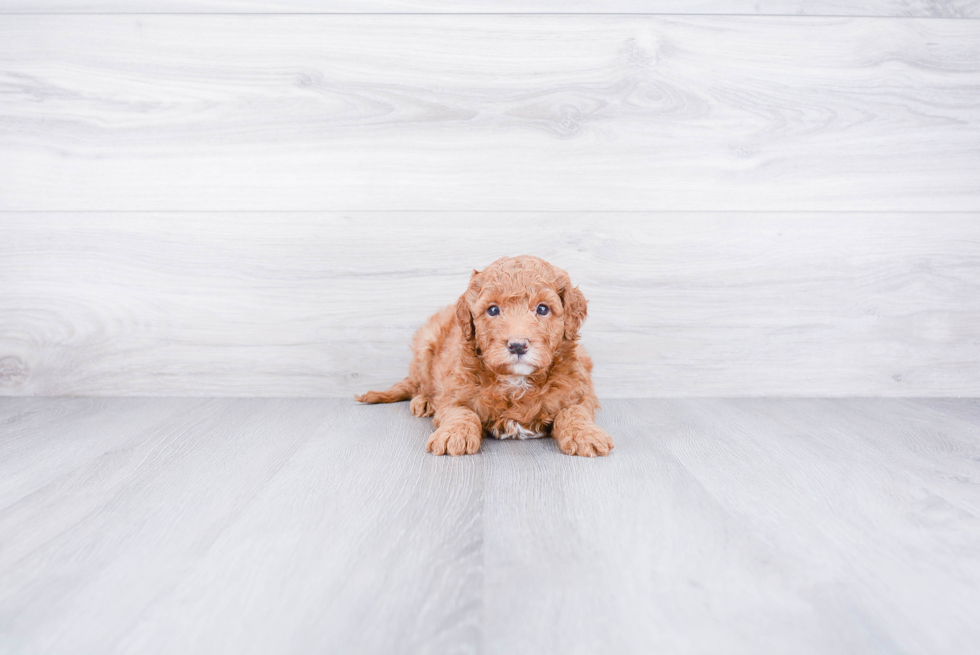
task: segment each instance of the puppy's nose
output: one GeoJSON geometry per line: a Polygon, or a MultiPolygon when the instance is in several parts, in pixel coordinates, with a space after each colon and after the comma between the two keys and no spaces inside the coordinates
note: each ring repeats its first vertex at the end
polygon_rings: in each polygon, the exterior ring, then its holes
{"type": "Polygon", "coordinates": [[[510,352],[519,356],[525,354],[528,349],[528,341],[525,339],[518,340],[508,340],[507,347],[510,352]]]}

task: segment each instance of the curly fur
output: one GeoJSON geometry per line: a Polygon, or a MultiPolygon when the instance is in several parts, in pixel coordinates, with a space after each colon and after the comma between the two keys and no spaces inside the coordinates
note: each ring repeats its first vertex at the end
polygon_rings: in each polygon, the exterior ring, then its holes
{"type": "Polygon", "coordinates": [[[482,271],[473,271],[468,287],[456,303],[433,315],[416,334],[413,343],[413,357],[408,377],[384,392],[371,391],[355,398],[364,403],[384,403],[411,400],[411,412],[418,417],[433,416],[436,429],[427,442],[427,452],[458,455],[478,453],[484,433],[500,438],[553,437],[564,453],[584,456],[607,455],[614,446],[610,437],[594,424],[594,412],[600,407],[591,382],[592,361],[576,340],[587,313],[587,300],[564,271],[534,256],[499,259],[482,271]],[[528,352],[518,355],[508,349],[508,342],[525,341],[528,352]],[[497,315],[487,314],[491,305],[500,309],[497,315]],[[548,309],[544,316],[538,312],[540,304],[548,309]]]}

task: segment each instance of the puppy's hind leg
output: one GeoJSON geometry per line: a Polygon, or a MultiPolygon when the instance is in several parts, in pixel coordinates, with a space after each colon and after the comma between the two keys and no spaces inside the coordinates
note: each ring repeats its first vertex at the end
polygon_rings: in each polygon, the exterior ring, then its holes
{"type": "Polygon", "coordinates": [[[412,397],[410,407],[412,415],[419,417],[426,417],[433,416],[435,412],[434,406],[431,400],[422,394],[412,397]]]}
{"type": "Polygon", "coordinates": [[[381,403],[392,403],[411,399],[414,394],[416,389],[415,385],[409,378],[405,378],[386,391],[370,391],[358,396],[355,396],[355,400],[364,403],[374,404],[381,403]]]}

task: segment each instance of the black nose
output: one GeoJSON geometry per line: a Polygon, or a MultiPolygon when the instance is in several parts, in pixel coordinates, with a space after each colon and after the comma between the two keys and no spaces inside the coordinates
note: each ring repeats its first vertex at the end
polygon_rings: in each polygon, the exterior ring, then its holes
{"type": "Polygon", "coordinates": [[[512,340],[507,342],[507,347],[510,352],[519,356],[525,354],[528,349],[528,342],[525,340],[512,340]]]}

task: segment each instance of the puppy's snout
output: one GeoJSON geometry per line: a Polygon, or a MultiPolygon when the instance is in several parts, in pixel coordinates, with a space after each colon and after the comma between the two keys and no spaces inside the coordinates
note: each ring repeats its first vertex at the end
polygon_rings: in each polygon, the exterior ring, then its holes
{"type": "Polygon", "coordinates": [[[527,339],[512,339],[507,341],[507,347],[510,353],[520,356],[525,354],[527,352],[529,345],[527,339]]]}

